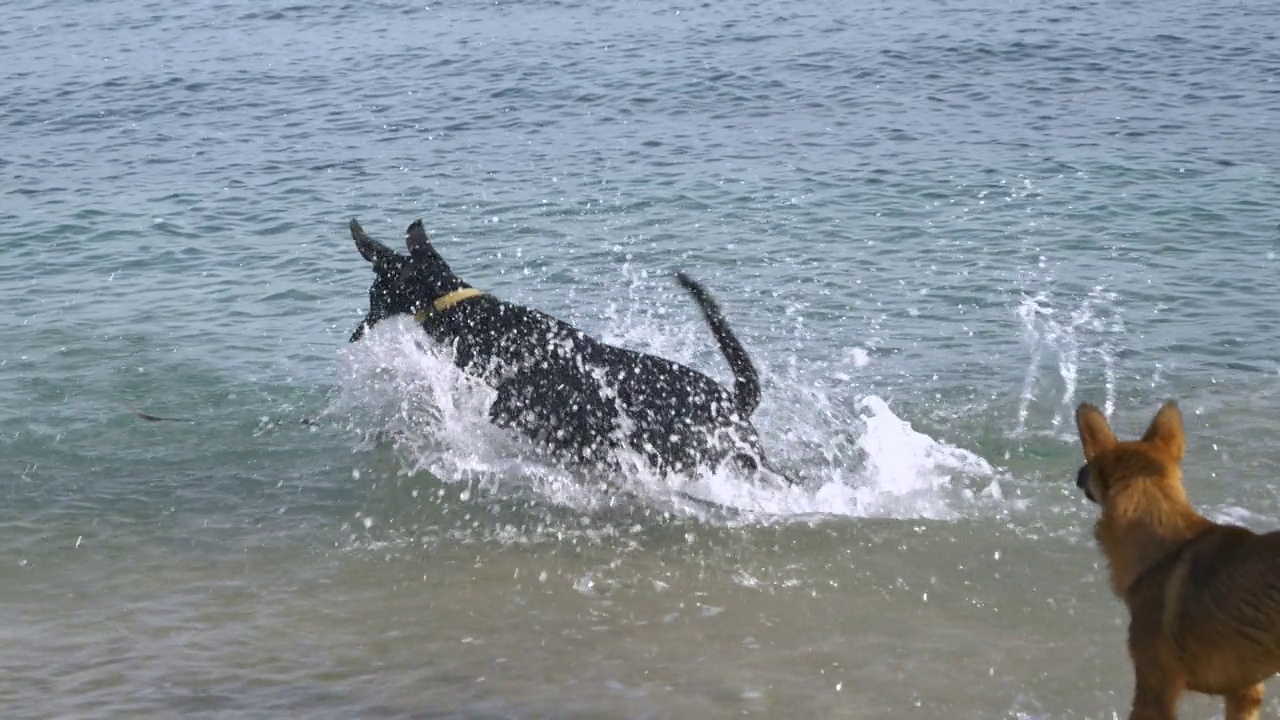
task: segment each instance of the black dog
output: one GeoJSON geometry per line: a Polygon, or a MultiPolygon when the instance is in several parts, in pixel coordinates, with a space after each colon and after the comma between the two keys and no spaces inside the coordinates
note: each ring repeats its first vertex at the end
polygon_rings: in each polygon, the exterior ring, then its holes
{"type": "Polygon", "coordinates": [[[381,319],[400,313],[412,314],[432,338],[454,349],[456,365],[498,391],[489,413],[492,423],[520,431],[557,456],[579,462],[616,465],[615,449],[633,450],[660,472],[679,472],[732,460],[741,470],[754,471],[767,468],[756,431],[749,418],[760,402],[760,382],[751,360],[705,288],[682,273],[676,277],[698,303],[736,378],[732,394],[703,373],[665,359],[608,345],[551,316],[480,292],[456,276],[431,244],[420,219],[407,227],[407,257],[370,238],[353,218],[349,227],[358,250],[375,268],[368,315],[350,338],[353,343],[381,319]]]}

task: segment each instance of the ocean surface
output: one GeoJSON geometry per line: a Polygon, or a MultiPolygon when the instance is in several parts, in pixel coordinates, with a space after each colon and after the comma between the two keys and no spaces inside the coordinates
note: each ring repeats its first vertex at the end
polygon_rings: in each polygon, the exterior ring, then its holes
{"type": "MultiPolygon", "coordinates": [[[[1205,514],[1271,530],[1280,523],[1280,5],[1271,0],[1163,2],[933,0],[652,2],[358,2],[35,0],[0,4],[0,718],[1112,718],[1127,713],[1132,679],[1123,641],[1126,618],[1090,536],[1096,511],[1073,486],[1081,457],[1071,412],[1081,400],[1105,406],[1121,435],[1138,435],[1163,399],[1178,398],[1188,419],[1187,490],[1205,514]],[[670,480],[636,468],[612,474],[549,465],[484,418],[492,393],[464,377],[408,322],[389,322],[350,345],[373,276],[345,229],[353,216],[382,241],[399,245],[408,222],[422,217],[439,250],[472,285],[566,319],[607,341],[677,359],[728,383],[728,367],[673,273],[686,270],[713,290],[762,371],[765,398],[756,418],[770,455],[803,486],[785,491],[717,472],[670,480]]],[[[1192,697],[1182,718],[1221,717],[1219,703],[1192,697]]]]}

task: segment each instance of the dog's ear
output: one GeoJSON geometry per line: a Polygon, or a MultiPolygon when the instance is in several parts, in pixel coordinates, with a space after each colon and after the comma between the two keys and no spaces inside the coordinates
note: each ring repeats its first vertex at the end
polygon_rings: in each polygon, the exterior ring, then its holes
{"type": "Polygon", "coordinates": [[[1086,462],[1091,462],[1094,458],[1117,444],[1117,440],[1108,423],[1105,416],[1098,408],[1088,403],[1082,403],[1077,410],[1076,416],[1077,426],[1086,462]]]}
{"type": "Polygon", "coordinates": [[[1176,460],[1180,460],[1185,450],[1185,436],[1183,418],[1176,401],[1170,400],[1158,411],[1142,438],[1143,442],[1151,442],[1163,445],[1169,454],[1176,460]]]}
{"type": "Polygon", "coordinates": [[[370,263],[376,263],[383,262],[395,256],[395,252],[388,247],[368,236],[354,217],[350,222],[350,231],[357,248],[362,256],[370,263]]]}
{"type": "Polygon", "coordinates": [[[420,257],[426,254],[433,252],[428,235],[425,230],[421,219],[418,219],[409,225],[406,234],[406,245],[411,256],[420,257]]]}

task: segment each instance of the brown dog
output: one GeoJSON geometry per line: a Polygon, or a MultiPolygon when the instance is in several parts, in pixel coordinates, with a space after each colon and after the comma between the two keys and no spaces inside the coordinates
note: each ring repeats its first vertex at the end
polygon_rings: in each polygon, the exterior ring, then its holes
{"type": "Polygon", "coordinates": [[[1225,696],[1226,720],[1257,719],[1264,692],[1263,681],[1280,671],[1280,531],[1259,535],[1241,527],[1215,523],[1198,514],[1188,500],[1182,483],[1180,462],[1186,445],[1182,417],[1175,401],[1162,406],[1140,441],[1121,442],[1115,437],[1103,413],[1089,403],[1078,406],[1076,420],[1087,464],[1079,472],[1077,484],[1103,510],[1094,534],[1110,566],[1113,590],[1130,610],[1129,650],[1137,682],[1129,719],[1174,719],[1178,697],[1185,690],[1225,696]]]}

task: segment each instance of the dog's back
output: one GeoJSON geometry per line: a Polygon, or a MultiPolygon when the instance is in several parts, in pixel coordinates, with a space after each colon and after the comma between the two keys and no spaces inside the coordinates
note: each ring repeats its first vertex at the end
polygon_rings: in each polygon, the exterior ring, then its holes
{"type": "Polygon", "coordinates": [[[1280,671],[1280,533],[1256,534],[1242,527],[1216,525],[1189,543],[1167,573],[1162,587],[1149,590],[1164,597],[1167,632],[1189,674],[1189,688],[1204,692],[1225,692],[1244,684],[1255,684],[1280,671]]]}
{"type": "Polygon", "coordinates": [[[758,451],[758,438],[738,398],[708,376],[671,360],[606,344],[545,313],[489,297],[469,301],[448,312],[427,318],[423,325],[435,338],[452,346],[459,366],[482,379],[498,391],[490,416],[499,425],[517,429],[558,451],[583,461],[606,461],[610,445],[630,447],[661,470],[687,470],[701,463],[715,464],[739,449],[758,451]]]}

